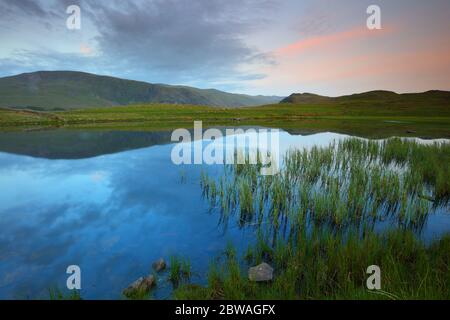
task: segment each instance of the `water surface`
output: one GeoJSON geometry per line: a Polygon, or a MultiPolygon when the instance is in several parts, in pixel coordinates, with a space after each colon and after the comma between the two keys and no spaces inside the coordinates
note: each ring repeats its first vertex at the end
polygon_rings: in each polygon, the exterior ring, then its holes
{"type": "MultiPolygon", "coordinates": [[[[205,273],[211,260],[221,254],[229,240],[242,252],[255,237],[253,228],[239,228],[238,221],[232,221],[225,229],[218,216],[203,197],[199,183],[202,169],[211,174],[220,174],[223,166],[190,165],[174,166],[170,157],[173,146],[170,142],[170,133],[104,132],[57,130],[53,131],[0,134],[0,299],[31,298],[49,298],[48,289],[56,287],[64,289],[67,277],[65,271],[68,265],[80,265],[82,272],[82,297],[91,299],[121,298],[121,291],[134,280],[151,272],[151,263],[162,256],[167,260],[172,255],[189,257],[194,274],[192,282],[205,283],[205,273]]],[[[281,131],[280,140],[282,152],[294,147],[326,146],[334,139],[343,139],[349,136],[330,133],[322,133],[311,135],[293,135],[281,131]]],[[[450,231],[450,215],[443,209],[429,217],[420,236],[430,240],[450,231]]],[[[160,299],[170,298],[171,286],[163,273],[154,296],[160,299]]]]}

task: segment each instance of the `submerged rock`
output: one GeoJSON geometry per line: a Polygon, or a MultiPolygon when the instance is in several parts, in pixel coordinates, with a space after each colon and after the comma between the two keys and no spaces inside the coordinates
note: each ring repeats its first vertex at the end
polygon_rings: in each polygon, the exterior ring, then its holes
{"type": "Polygon", "coordinates": [[[157,272],[159,272],[165,269],[166,267],[166,263],[164,259],[162,258],[160,258],[152,264],[153,269],[157,272]]]}
{"type": "Polygon", "coordinates": [[[123,294],[127,297],[133,296],[134,295],[145,294],[149,292],[152,287],[156,285],[155,279],[153,275],[150,275],[146,277],[141,277],[134,282],[123,291],[123,294]]]}
{"type": "Polygon", "coordinates": [[[261,264],[254,267],[249,268],[248,274],[250,282],[251,281],[261,282],[264,281],[271,281],[273,278],[273,273],[274,269],[269,265],[266,263],[261,263],[261,264]]]}

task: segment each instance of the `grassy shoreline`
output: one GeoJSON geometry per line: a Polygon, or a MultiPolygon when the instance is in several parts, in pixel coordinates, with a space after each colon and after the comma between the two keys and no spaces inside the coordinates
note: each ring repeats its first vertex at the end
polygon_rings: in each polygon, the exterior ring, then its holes
{"type": "Polygon", "coordinates": [[[395,135],[402,136],[415,136],[429,138],[450,138],[450,109],[446,106],[437,106],[425,108],[413,107],[414,108],[364,105],[311,105],[279,104],[256,107],[234,108],[217,108],[201,106],[153,104],[154,105],[138,105],[66,111],[43,112],[28,110],[0,109],[0,124],[1,130],[19,130],[60,128],[124,130],[154,131],[163,130],[170,130],[181,127],[190,128],[195,120],[203,120],[204,127],[213,126],[256,126],[275,127],[287,130],[300,130],[311,132],[331,131],[341,133],[354,134],[366,137],[376,137],[381,138],[395,135]]]}
{"type": "Polygon", "coordinates": [[[201,184],[205,197],[220,215],[220,221],[225,225],[232,219],[242,228],[253,226],[257,235],[256,242],[250,245],[240,258],[232,247],[228,247],[221,261],[211,264],[207,286],[187,284],[175,290],[174,297],[178,299],[410,299],[450,299],[450,232],[428,246],[420,237],[421,231],[429,216],[442,209],[448,210],[450,195],[450,143],[438,143],[424,145],[396,138],[378,142],[350,138],[328,147],[292,151],[286,155],[282,171],[277,176],[262,176],[258,174],[261,164],[249,164],[225,165],[224,174],[218,178],[202,174],[201,184]],[[274,267],[276,274],[273,282],[257,283],[248,280],[246,268],[257,265],[264,261],[274,267]],[[365,286],[367,266],[378,265],[382,273],[382,291],[369,291],[365,286]],[[380,223],[388,223],[388,229],[376,230],[380,223]]]}
{"type": "MultiPolygon", "coordinates": [[[[238,257],[232,247],[228,249],[222,260],[211,264],[208,274],[208,284],[204,286],[189,284],[182,285],[174,291],[174,299],[185,300],[208,300],[212,299],[237,300],[263,300],[267,299],[282,300],[373,300],[450,299],[450,281],[448,276],[450,259],[450,234],[438,240],[427,247],[410,232],[402,230],[383,234],[368,234],[363,239],[353,236],[345,240],[328,236],[323,233],[318,233],[308,240],[300,237],[296,249],[280,244],[273,250],[266,253],[265,260],[269,259],[266,254],[273,255],[271,263],[276,269],[274,281],[266,283],[250,282],[245,269],[253,265],[259,257],[252,256],[238,257]],[[366,270],[369,265],[378,265],[381,270],[381,290],[368,290],[366,286],[367,275],[366,270]]],[[[264,249],[256,245],[254,249],[259,250],[264,249]]]]}

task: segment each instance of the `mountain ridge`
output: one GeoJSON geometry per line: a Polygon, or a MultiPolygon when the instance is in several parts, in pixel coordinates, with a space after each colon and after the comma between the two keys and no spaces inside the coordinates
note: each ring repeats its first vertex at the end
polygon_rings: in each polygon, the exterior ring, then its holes
{"type": "Polygon", "coordinates": [[[450,103],[450,91],[438,90],[431,90],[415,93],[398,93],[386,90],[373,90],[370,91],[335,97],[324,96],[311,93],[294,93],[280,101],[280,103],[305,104],[342,103],[340,104],[355,103],[365,101],[377,102],[379,103],[398,102],[408,100],[419,100],[430,99],[434,102],[450,103]]]}
{"type": "Polygon", "coordinates": [[[147,83],[142,81],[131,80],[77,71],[35,71],[37,72],[24,73],[0,78],[0,107],[17,108],[25,108],[39,110],[67,110],[80,108],[103,107],[121,105],[155,103],[184,104],[229,107],[254,106],[279,102],[283,97],[269,96],[254,96],[230,93],[214,89],[200,89],[188,86],[147,83]]]}

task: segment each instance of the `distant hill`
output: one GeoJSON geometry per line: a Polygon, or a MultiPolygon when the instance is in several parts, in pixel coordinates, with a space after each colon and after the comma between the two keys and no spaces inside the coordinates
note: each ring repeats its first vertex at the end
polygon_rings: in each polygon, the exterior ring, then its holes
{"type": "Polygon", "coordinates": [[[450,91],[445,91],[433,90],[420,93],[409,93],[399,94],[389,91],[378,90],[376,91],[371,91],[357,94],[335,97],[322,96],[309,93],[295,93],[284,99],[279,103],[308,104],[355,104],[359,103],[372,102],[373,104],[400,103],[408,102],[413,103],[424,103],[448,105],[450,104],[450,91]]]}
{"type": "Polygon", "coordinates": [[[332,98],[315,94],[309,93],[295,93],[291,95],[280,101],[280,103],[288,103],[307,104],[311,104],[327,102],[331,102],[332,98]]]}
{"type": "Polygon", "coordinates": [[[252,106],[274,103],[278,103],[282,98],[274,96],[254,96],[229,93],[213,89],[200,89],[183,86],[173,86],[161,84],[152,84],[144,82],[123,79],[80,72],[68,71],[41,71],[0,78],[0,107],[17,108],[26,108],[38,110],[62,110],[82,108],[135,104],[140,103],[157,103],[186,104],[229,107],[252,106]]]}

